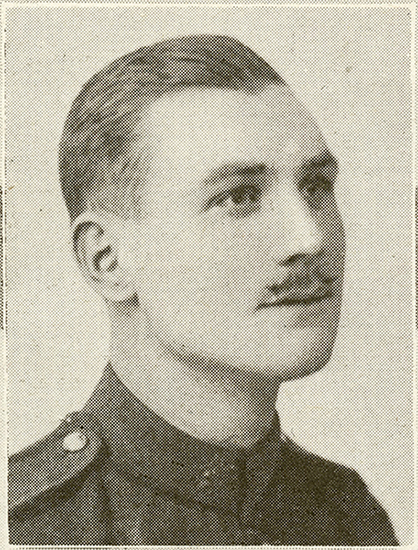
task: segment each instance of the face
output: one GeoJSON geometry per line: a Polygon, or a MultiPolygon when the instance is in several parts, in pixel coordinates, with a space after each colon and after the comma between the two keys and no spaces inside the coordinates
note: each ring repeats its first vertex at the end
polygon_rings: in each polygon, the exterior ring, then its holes
{"type": "Polygon", "coordinates": [[[215,89],[191,89],[161,98],[152,104],[144,120],[150,157],[149,171],[145,183],[138,190],[138,213],[129,220],[123,237],[127,263],[134,282],[139,304],[139,314],[146,319],[149,335],[170,353],[196,367],[220,367],[277,377],[282,380],[298,377],[318,369],[328,361],[335,338],[340,310],[344,248],[343,228],[333,193],[337,166],[313,120],[287,87],[272,85],[257,93],[215,89]]]}

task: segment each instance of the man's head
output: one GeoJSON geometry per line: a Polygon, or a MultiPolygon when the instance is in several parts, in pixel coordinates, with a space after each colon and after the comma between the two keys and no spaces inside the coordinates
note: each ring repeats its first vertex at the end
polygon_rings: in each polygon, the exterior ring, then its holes
{"type": "Polygon", "coordinates": [[[273,69],[246,47],[229,38],[204,36],[169,41],[137,51],[117,61],[90,80],[74,103],[65,129],[61,150],[61,174],[64,192],[73,222],[76,253],[85,275],[109,303],[112,315],[127,315],[147,336],[150,342],[190,365],[220,367],[289,379],[317,370],[328,361],[336,334],[341,298],[344,249],[343,230],[333,191],[337,166],[313,120],[273,69]]]}

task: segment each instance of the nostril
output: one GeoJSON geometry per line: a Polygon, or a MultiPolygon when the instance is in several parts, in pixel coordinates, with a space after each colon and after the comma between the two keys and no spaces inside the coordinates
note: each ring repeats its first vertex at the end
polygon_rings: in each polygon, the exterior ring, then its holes
{"type": "Polygon", "coordinates": [[[293,265],[300,262],[300,263],[304,263],[305,259],[303,255],[304,254],[299,253],[291,255],[287,258],[286,263],[293,265]]]}

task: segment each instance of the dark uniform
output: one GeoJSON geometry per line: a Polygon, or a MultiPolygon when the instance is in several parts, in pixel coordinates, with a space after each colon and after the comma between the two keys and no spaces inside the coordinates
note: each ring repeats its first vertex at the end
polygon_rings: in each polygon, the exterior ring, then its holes
{"type": "Polygon", "coordinates": [[[226,449],[200,441],[178,430],[146,408],[120,381],[108,366],[101,381],[83,410],[70,416],[48,437],[11,457],[9,465],[9,531],[11,544],[80,545],[237,545],[248,544],[305,545],[398,545],[387,515],[354,471],[306,452],[281,434],[277,418],[270,433],[250,451],[226,449]]]}

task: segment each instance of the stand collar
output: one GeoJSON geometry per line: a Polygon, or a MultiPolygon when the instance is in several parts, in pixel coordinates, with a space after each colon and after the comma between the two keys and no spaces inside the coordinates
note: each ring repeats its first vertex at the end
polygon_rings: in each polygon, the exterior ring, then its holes
{"type": "Polygon", "coordinates": [[[268,434],[250,450],[226,448],[199,440],[174,427],[145,406],[120,380],[108,364],[99,383],[83,410],[98,421],[113,464],[130,478],[139,478],[161,489],[209,506],[236,513],[241,509],[255,506],[262,497],[277,470],[279,455],[280,429],[277,414],[268,434]]]}

